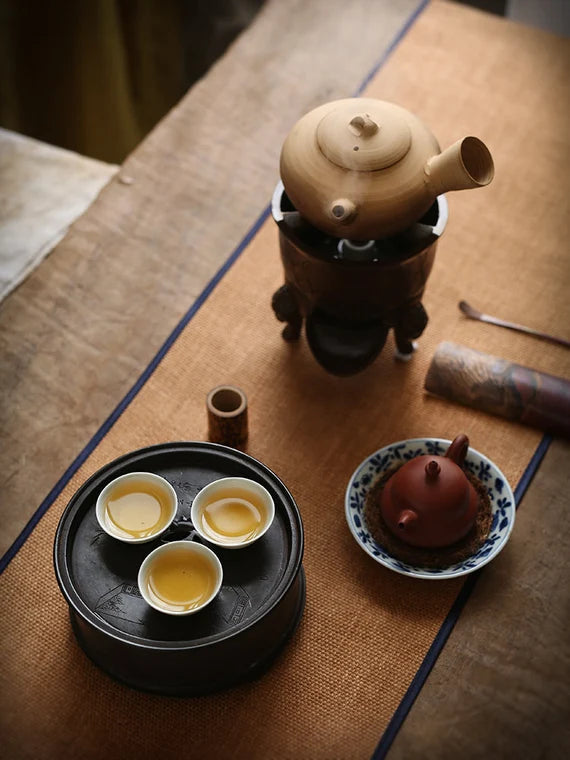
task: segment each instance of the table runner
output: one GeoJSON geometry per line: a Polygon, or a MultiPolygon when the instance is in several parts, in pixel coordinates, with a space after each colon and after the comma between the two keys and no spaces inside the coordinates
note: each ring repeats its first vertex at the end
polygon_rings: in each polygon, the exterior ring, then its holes
{"type": "MultiPolygon", "coordinates": [[[[497,67],[497,93],[487,94],[484,113],[476,103],[485,93],[475,77],[451,103],[440,94],[470,61],[443,72],[426,58],[424,75],[440,86],[429,95],[405,76],[406,68],[421,59],[448,8],[436,3],[423,14],[385,67],[369,84],[365,94],[397,101],[419,113],[437,132],[443,145],[461,135],[462,127],[486,139],[498,160],[497,178],[491,188],[450,198],[450,223],[439,248],[424,302],[431,321],[410,364],[395,364],[391,339],[375,365],[352,379],[327,376],[315,363],[304,343],[284,344],[269,305],[271,294],[282,282],[275,225],[263,215],[252,234],[188,314],[153,365],[83,456],[87,460],[72,476],[2,575],[3,716],[7,757],[113,757],[126,752],[139,757],[209,756],[214,757],[369,757],[418,670],[462,588],[462,582],[420,582],[391,573],[359,551],[344,523],[343,496],[351,472],[368,453],[390,442],[426,434],[448,437],[465,430],[474,446],[496,461],[513,485],[519,481],[542,436],[537,432],[426,396],[421,388],[429,360],[440,340],[452,340],[556,374],[567,372],[568,361],[564,350],[462,319],[456,302],[467,295],[486,311],[499,304],[503,316],[544,328],[567,324],[564,204],[545,177],[522,128],[529,102],[521,95],[497,121],[493,115],[498,103],[525,82],[533,75],[526,60],[502,74],[504,59],[510,57],[509,35],[488,44],[489,64],[497,67]],[[166,440],[203,439],[206,433],[205,397],[208,390],[223,381],[243,386],[250,401],[250,438],[247,451],[273,469],[291,489],[303,516],[306,538],[307,607],[299,630],[270,672],[258,681],[215,696],[184,701],[145,695],[115,683],[88,661],[75,643],[51,566],[52,537],[63,508],[78,486],[102,464],[127,451],[166,440]],[[524,148],[527,189],[516,186],[524,148]]],[[[485,35],[487,18],[480,15],[464,36],[485,35]]],[[[459,62],[464,43],[447,34],[444,41],[459,62]]],[[[551,184],[568,168],[553,160],[551,184]]],[[[542,124],[553,145],[556,124],[542,124]]],[[[542,55],[549,66],[556,51],[545,49],[542,55]]]]}

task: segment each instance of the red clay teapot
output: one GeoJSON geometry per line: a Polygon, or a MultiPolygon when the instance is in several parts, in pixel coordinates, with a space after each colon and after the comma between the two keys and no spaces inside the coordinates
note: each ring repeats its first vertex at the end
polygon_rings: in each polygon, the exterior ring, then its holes
{"type": "Polygon", "coordinates": [[[381,493],[380,508],[383,519],[391,532],[407,544],[425,548],[437,548],[451,545],[465,536],[474,525],[479,505],[479,495],[461,468],[469,447],[469,439],[462,433],[455,438],[444,456],[422,455],[407,462],[387,481],[381,493]]]}
{"type": "Polygon", "coordinates": [[[283,144],[280,162],[280,173],[287,195],[299,213],[318,229],[338,238],[365,240],[383,238],[401,231],[418,221],[440,194],[452,190],[480,187],[489,184],[494,174],[493,160],[487,147],[476,137],[465,137],[442,152],[435,137],[418,117],[398,105],[371,98],[349,98],[326,103],[307,113],[294,125],[283,144]]]}

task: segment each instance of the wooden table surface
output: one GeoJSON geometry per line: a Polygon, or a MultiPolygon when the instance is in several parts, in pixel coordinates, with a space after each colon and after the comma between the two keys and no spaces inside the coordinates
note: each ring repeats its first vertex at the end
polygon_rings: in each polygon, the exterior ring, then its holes
{"type": "MultiPolygon", "coordinates": [[[[127,392],[178,321],[267,205],[277,178],[279,149],[289,128],[300,115],[321,102],[353,94],[405,25],[414,21],[420,6],[425,31],[435,31],[444,17],[460,31],[479,18],[479,12],[436,1],[424,8],[415,0],[386,3],[333,0],[268,0],[253,24],[126,161],[120,171],[53,253],[0,307],[0,348],[2,355],[0,486],[3,495],[0,553],[6,550],[73,460],[127,392]]],[[[568,442],[553,441],[517,516],[518,552],[506,548],[501,558],[500,588],[483,573],[443,651],[389,751],[389,758],[564,757],[570,753],[569,710],[568,574],[570,534],[565,514],[570,486],[568,442]]],[[[494,18],[493,34],[521,35],[521,56],[548,44],[562,46],[562,40],[494,18]]],[[[439,49],[442,65],[453,65],[439,49]]]]}

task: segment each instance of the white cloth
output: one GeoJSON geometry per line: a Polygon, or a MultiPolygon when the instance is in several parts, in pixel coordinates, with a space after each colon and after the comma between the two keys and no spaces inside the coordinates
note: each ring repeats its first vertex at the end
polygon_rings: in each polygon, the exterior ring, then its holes
{"type": "Polygon", "coordinates": [[[98,161],[0,128],[0,301],[28,275],[65,235],[71,223],[83,213],[96,197],[102,188],[118,170],[117,166],[98,161]]]}

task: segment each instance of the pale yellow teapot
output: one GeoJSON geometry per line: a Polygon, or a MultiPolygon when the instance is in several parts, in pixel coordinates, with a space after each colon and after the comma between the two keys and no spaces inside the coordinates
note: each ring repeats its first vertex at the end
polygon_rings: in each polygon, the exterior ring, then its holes
{"type": "Polygon", "coordinates": [[[440,194],[448,191],[485,186],[492,180],[494,172],[493,161],[488,148],[477,137],[464,137],[441,153],[436,139],[419,118],[400,106],[372,98],[351,98],[330,102],[309,112],[294,125],[283,145],[280,162],[280,174],[287,195],[300,214],[317,228],[336,237],[357,240],[379,239],[400,232],[419,220],[440,194]]]}

